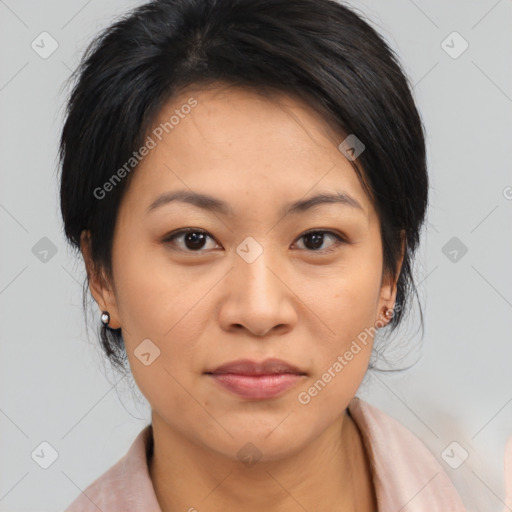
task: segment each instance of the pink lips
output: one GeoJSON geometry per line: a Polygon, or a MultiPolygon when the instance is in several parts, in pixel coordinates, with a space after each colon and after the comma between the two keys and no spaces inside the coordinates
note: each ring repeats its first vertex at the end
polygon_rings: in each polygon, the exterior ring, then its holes
{"type": "Polygon", "coordinates": [[[260,363],[245,359],[231,362],[220,366],[213,370],[204,372],[224,388],[244,398],[255,399],[266,399],[276,397],[297,384],[307,374],[296,367],[284,361],[277,359],[268,359],[260,363]]]}

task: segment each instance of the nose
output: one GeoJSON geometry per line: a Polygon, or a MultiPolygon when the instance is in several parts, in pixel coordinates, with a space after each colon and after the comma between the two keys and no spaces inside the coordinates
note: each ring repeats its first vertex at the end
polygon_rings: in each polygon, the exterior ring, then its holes
{"type": "Polygon", "coordinates": [[[219,313],[219,321],[223,330],[232,331],[244,329],[257,336],[264,336],[273,331],[283,333],[292,329],[296,322],[298,317],[295,305],[297,299],[290,284],[286,283],[286,274],[283,270],[282,265],[278,265],[268,250],[264,250],[256,260],[249,263],[239,256],[235,255],[234,266],[224,281],[225,291],[219,313]]]}

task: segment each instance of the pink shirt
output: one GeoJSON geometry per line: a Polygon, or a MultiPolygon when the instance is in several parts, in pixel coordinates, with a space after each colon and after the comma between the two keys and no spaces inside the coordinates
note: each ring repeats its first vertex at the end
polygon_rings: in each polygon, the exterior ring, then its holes
{"type": "MultiPolygon", "coordinates": [[[[361,432],[366,450],[370,459],[379,512],[466,512],[463,503],[450,479],[439,462],[419,439],[399,422],[365,401],[355,397],[348,406],[348,410],[361,432]]],[[[128,451],[119,461],[93,482],[68,506],[65,512],[161,512],[148,471],[146,454],[152,443],[152,425],[147,425],[137,436],[128,451]]],[[[512,485],[512,458],[508,457],[505,469],[507,485],[512,485]]],[[[512,437],[507,446],[507,453],[512,454],[512,437]]],[[[512,505],[510,494],[506,505],[512,505]]]]}

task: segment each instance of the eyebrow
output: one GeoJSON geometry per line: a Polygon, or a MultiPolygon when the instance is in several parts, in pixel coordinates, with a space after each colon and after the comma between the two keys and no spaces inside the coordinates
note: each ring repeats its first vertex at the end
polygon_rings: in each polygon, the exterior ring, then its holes
{"type": "MultiPolygon", "coordinates": [[[[230,205],[222,200],[206,194],[197,193],[185,190],[178,190],[176,191],[164,193],[156,198],[147,208],[146,213],[148,214],[158,208],[173,202],[178,202],[187,203],[207,211],[216,212],[228,216],[233,216],[234,213],[230,205]]],[[[295,214],[302,213],[318,205],[325,204],[338,204],[348,206],[365,212],[360,203],[353,197],[345,193],[337,191],[338,192],[324,192],[308,198],[285,204],[280,213],[282,217],[289,214],[295,214]]]]}

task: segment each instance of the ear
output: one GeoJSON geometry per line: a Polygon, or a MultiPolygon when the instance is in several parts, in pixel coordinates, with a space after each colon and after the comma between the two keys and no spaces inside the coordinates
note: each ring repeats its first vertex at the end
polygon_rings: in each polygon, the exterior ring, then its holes
{"type": "Polygon", "coordinates": [[[84,230],[81,234],[80,242],[80,246],[86,268],[90,290],[93,297],[102,312],[107,311],[110,317],[109,327],[113,329],[117,329],[121,327],[119,319],[117,303],[112,285],[108,281],[103,272],[98,269],[94,263],[91,256],[91,237],[89,231],[84,230]]]}
{"type": "Polygon", "coordinates": [[[403,230],[400,234],[401,240],[401,250],[397,267],[397,271],[395,276],[392,276],[387,273],[383,274],[381,286],[381,291],[379,301],[378,316],[375,322],[379,326],[383,327],[389,323],[393,315],[388,313],[390,309],[392,314],[396,302],[397,284],[402,266],[406,248],[406,240],[405,233],[403,230]]]}

